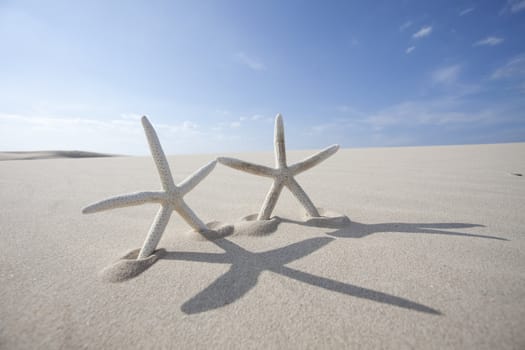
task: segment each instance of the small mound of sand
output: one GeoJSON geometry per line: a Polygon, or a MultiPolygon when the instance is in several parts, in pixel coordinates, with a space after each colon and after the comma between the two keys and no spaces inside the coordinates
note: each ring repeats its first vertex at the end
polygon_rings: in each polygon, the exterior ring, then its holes
{"type": "Polygon", "coordinates": [[[309,226],[321,227],[328,228],[341,228],[346,226],[350,224],[351,222],[347,216],[340,213],[322,208],[317,208],[320,215],[320,217],[315,217],[305,216],[305,224],[309,226]]]}
{"type": "Polygon", "coordinates": [[[136,249],[129,252],[121,258],[109,266],[103,269],[99,274],[104,281],[109,282],[122,282],[137,276],[153,265],[161,256],[165,251],[162,249],[157,250],[151,255],[142,259],[137,259],[140,249],[136,249]]]}
{"type": "Polygon", "coordinates": [[[277,217],[272,218],[268,220],[256,220],[257,214],[253,214],[242,218],[241,221],[233,224],[229,224],[216,221],[207,223],[209,230],[203,231],[199,231],[193,230],[188,232],[187,236],[194,239],[203,240],[213,240],[229,236],[237,236],[241,235],[250,236],[264,236],[272,233],[276,231],[281,220],[277,217]]]}
{"type": "Polygon", "coordinates": [[[203,231],[199,231],[193,230],[188,232],[188,237],[201,240],[212,240],[222,238],[228,236],[253,236],[255,237],[266,236],[277,231],[279,225],[283,222],[293,223],[301,225],[329,228],[342,228],[348,226],[351,221],[347,216],[333,211],[326,210],[322,208],[316,208],[322,217],[315,217],[305,216],[303,221],[295,221],[275,216],[267,220],[257,220],[258,214],[251,214],[240,219],[240,221],[232,224],[223,223],[216,221],[208,223],[209,230],[203,231]]]}
{"type": "Polygon", "coordinates": [[[257,220],[257,214],[252,214],[240,219],[242,220],[234,225],[234,235],[260,236],[265,236],[275,232],[282,221],[279,217],[273,217],[267,220],[257,220]]]}

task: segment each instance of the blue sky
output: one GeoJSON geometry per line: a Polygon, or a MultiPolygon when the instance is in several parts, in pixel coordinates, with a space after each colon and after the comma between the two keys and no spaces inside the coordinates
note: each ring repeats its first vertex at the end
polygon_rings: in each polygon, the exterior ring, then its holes
{"type": "Polygon", "coordinates": [[[273,119],[278,112],[284,116],[288,149],[320,148],[336,142],[346,147],[402,146],[510,142],[525,141],[525,0],[451,1],[161,1],[0,1],[0,150],[75,149],[126,154],[149,154],[139,118],[147,114],[157,130],[167,153],[210,153],[272,150],[273,119]]]}

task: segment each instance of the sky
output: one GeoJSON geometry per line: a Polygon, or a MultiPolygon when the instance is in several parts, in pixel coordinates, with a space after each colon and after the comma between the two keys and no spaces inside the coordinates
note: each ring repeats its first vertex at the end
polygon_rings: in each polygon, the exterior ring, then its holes
{"type": "Polygon", "coordinates": [[[288,149],[315,149],[337,143],[345,148],[525,142],[525,0],[449,1],[398,0],[374,1],[288,1],[278,0],[228,1],[116,1],[0,0],[0,151],[46,150],[79,150],[146,156],[149,152],[140,121],[141,115],[147,115],[157,131],[166,153],[173,154],[269,151],[273,148],[273,120],[278,113],[283,114],[288,149]]]}

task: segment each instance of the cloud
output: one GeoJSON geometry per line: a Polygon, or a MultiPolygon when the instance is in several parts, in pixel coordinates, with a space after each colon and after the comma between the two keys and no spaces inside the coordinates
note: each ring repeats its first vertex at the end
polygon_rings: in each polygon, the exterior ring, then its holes
{"type": "Polygon", "coordinates": [[[468,14],[472,12],[475,9],[473,8],[467,8],[463,10],[459,13],[459,16],[463,16],[468,14]]]}
{"type": "Polygon", "coordinates": [[[424,27],[423,27],[418,31],[411,36],[415,39],[417,39],[422,38],[428,36],[432,31],[432,27],[430,26],[426,26],[424,27]]]}
{"type": "Polygon", "coordinates": [[[432,82],[439,84],[450,84],[456,82],[458,77],[461,70],[461,65],[452,65],[450,66],[444,67],[436,70],[432,72],[432,82]]]}
{"type": "Polygon", "coordinates": [[[229,110],[223,109],[217,109],[215,112],[221,115],[226,116],[232,115],[231,114],[231,112],[229,110]]]}
{"type": "Polygon", "coordinates": [[[315,139],[322,139],[328,134],[330,140],[345,144],[355,143],[356,145],[379,146],[422,145],[437,141],[447,143],[451,140],[455,143],[461,143],[473,136],[472,143],[486,134],[491,135],[495,125],[508,125],[521,120],[522,114],[513,107],[492,105],[488,108],[473,106],[469,100],[462,99],[459,95],[450,95],[441,98],[410,100],[395,104],[356,116],[341,118],[324,118],[324,122],[310,127],[308,135],[313,135],[315,139]],[[473,128],[489,130],[480,134],[472,133],[473,128]],[[434,140],[429,142],[428,135],[433,135],[434,140]],[[449,136],[453,133],[457,136],[449,136]]]}
{"type": "Polygon", "coordinates": [[[184,121],[181,126],[180,129],[181,130],[193,130],[198,128],[198,125],[190,121],[184,121]]]}
{"type": "Polygon", "coordinates": [[[140,120],[142,116],[141,114],[133,113],[123,113],[119,116],[123,119],[126,120],[140,120]]]}
{"type": "Polygon", "coordinates": [[[352,107],[345,105],[341,105],[336,107],[336,110],[342,113],[345,113],[352,110],[352,107]]]}
{"type": "Polygon", "coordinates": [[[410,54],[411,52],[415,50],[415,46],[410,46],[412,47],[409,47],[405,50],[406,54],[410,54]]]}
{"type": "MultiPolygon", "coordinates": [[[[66,118],[35,115],[28,115],[0,113],[0,149],[26,150],[59,149],[78,149],[123,154],[147,154],[147,148],[140,121],[134,119],[135,114],[124,114],[119,118],[108,120],[103,120],[88,118],[72,117],[66,118]]],[[[183,151],[191,152],[192,140],[196,139],[195,135],[203,134],[198,125],[190,121],[185,121],[178,123],[164,124],[152,121],[157,131],[167,147],[171,146],[179,152],[183,151]]]]}
{"type": "Polygon", "coordinates": [[[407,29],[412,26],[413,22],[409,20],[408,20],[402,24],[399,28],[400,31],[403,31],[407,29]]]}
{"type": "Polygon", "coordinates": [[[495,70],[491,76],[492,79],[499,79],[518,78],[523,79],[525,76],[525,54],[521,54],[510,59],[506,64],[499,68],[495,70]]]}
{"type": "Polygon", "coordinates": [[[235,120],[231,122],[227,122],[226,125],[229,125],[230,128],[238,128],[242,126],[243,125],[247,125],[247,123],[254,122],[264,122],[273,121],[273,118],[267,117],[263,115],[257,114],[253,114],[255,115],[247,116],[242,116],[237,119],[239,120],[235,120]]]}
{"type": "Polygon", "coordinates": [[[504,7],[500,12],[500,14],[509,13],[513,14],[519,12],[523,10],[525,10],[525,0],[508,0],[506,5],[504,7]]]}
{"type": "Polygon", "coordinates": [[[504,40],[503,38],[492,36],[487,37],[487,38],[480,40],[473,44],[473,46],[495,46],[501,44],[504,40]]]}
{"type": "Polygon", "coordinates": [[[256,114],[257,115],[247,116],[243,116],[239,118],[242,121],[249,121],[247,120],[256,121],[264,118],[264,116],[256,114]]]}
{"type": "MultiPolygon", "coordinates": [[[[349,129],[358,130],[360,127],[359,122],[355,122],[357,118],[347,117],[345,118],[338,118],[326,121],[320,124],[316,124],[310,127],[308,133],[309,135],[326,133],[327,134],[335,133],[349,129]]],[[[358,118],[364,118],[365,114],[359,113],[360,117],[358,118]]]]}
{"type": "Polygon", "coordinates": [[[235,61],[246,66],[253,70],[260,71],[265,69],[265,65],[258,59],[250,56],[243,52],[237,52],[239,53],[235,54],[235,61]]]}
{"type": "Polygon", "coordinates": [[[449,98],[426,101],[408,101],[394,105],[371,115],[362,121],[371,125],[377,130],[397,125],[406,126],[429,125],[465,124],[477,122],[491,123],[500,121],[501,116],[497,113],[491,110],[483,110],[475,112],[468,112],[462,111],[461,103],[454,99],[449,98]]]}

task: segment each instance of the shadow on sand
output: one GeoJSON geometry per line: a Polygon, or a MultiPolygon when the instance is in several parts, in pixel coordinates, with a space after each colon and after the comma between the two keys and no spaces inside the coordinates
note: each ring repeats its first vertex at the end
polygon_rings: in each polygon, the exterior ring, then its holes
{"type": "MultiPolygon", "coordinates": [[[[316,252],[334,239],[326,237],[308,239],[285,247],[258,253],[253,253],[226,239],[222,239],[211,241],[226,252],[223,253],[175,252],[165,252],[160,258],[165,259],[224,264],[231,265],[230,269],[207,287],[182,305],[181,310],[187,314],[195,314],[219,308],[232,303],[241,298],[253,288],[257,283],[258,278],[263,271],[270,271],[307,284],[342,294],[425,313],[437,315],[441,315],[440,311],[404,298],[318,276],[291,268],[285,265],[316,252]]],[[[326,234],[334,237],[347,238],[361,238],[376,233],[395,233],[434,234],[508,241],[500,237],[449,231],[485,226],[476,224],[458,223],[390,223],[366,224],[348,220],[334,225],[332,221],[327,221],[325,228],[336,229],[326,234]]],[[[298,221],[277,217],[278,223],[289,223],[313,227],[321,227],[320,223],[316,221],[298,221]]]]}
{"type": "MultiPolygon", "coordinates": [[[[310,255],[335,239],[330,237],[320,237],[308,239],[280,248],[263,252],[253,253],[224,238],[214,239],[211,235],[208,240],[222,249],[224,253],[183,252],[158,250],[151,259],[144,261],[134,259],[135,250],[102,272],[105,280],[112,282],[120,282],[136,276],[148,268],[158,259],[190,261],[231,265],[229,270],[218,278],[207,287],[182,305],[181,310],[187,314],[195,314],[219,308],[237,301],[256,286],[260,274],[264,271],[270,271],[307,284],[346,295],[406,309],[436,315],[442,315],[439,311],[419,303],[400,297],[315,275],[291,268],[285,265],[310,255]]],[[[271,226],[274,232],[281,223],[288,223],[311,227],[320,227],[336,230],[325,233],[331,236],[343,238],[361,238],[376,233],[395,233],[434,234],[508,241],[500,237],[451,231],[476,227],[484,227],[483,225],[460,223],[389,223],[367,224],[347,220],[314,220],[298,221],[275,217],[275,225],[271,226]]]]}
{"type": "MultiPolygon", "coordinates": [[[[409,223],[395,222],[389,223],[367,224],[354,221],[347,221],[349,222],[338,227],[329,224],[323,227],[337,230],[325,233],[333,237],[344,238],[362,238],[375,233],[401,233],[424,234],[433,234],[479,238],[507,241],[509,239],[495,236],[474,234],[452,231],[447,230],[453,230],[480,227],[485,227],[484,225],[463,223],[409,223]]],[[[311,227],[320,227],[320,224],[310,224],[306,222],[280,218],[281,222],[289,223],[311,227]]]]}
{"type": "Polygon", "coordinates": [[[258,253],[253,253],[226,239],[222,239],[211,241],[225,251],[224,253],[174,252],[164,252],[160,259],[178,260],[225,264],[231,265],[230,269],[207,287],[182,305],[181,310],[187,314],[195,314],[219,308],[232,303],[241,298],[255,286],[260,275],[264,271],[270,271],[307,284],[350,296],[361,298],[420,312],[437,315],[442,314],[433,308],[396,296],[318,276],[291,268],[285,265],[315,252],[333,240],[333,238],[325,237],[308,239],[285,247],[258,253]]]}

